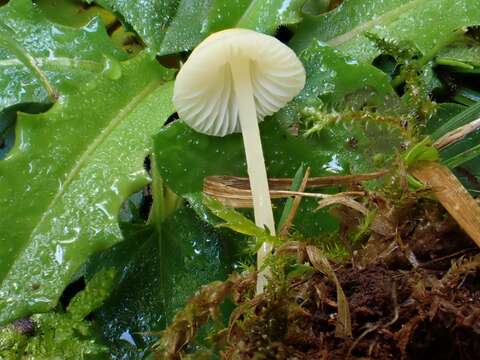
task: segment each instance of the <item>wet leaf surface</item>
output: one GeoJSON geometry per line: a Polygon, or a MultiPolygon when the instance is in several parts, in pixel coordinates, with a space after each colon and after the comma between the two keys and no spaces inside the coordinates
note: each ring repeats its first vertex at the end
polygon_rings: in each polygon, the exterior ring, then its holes
{"type": "Polygon", "coordinates": [[[15,146],[4,160],[0,161],[0,226],[3,230],[0,236],[0,324],[32,313],[50,310],[81,264],[94,252],[108,247],[122,239],[117,219],[121,204],[131,194],[140,189],[149,181],[143,167],[143,161],[151,146],[151,136],[158,131],[173,111],[171,102],[172,83],[164,84],[171,73],[143,55],[119,65],[122,74],[121,81],[100,77],[82,85],[73,93],[62,94],[61,99],[48,112],[36,115],[21,114],[17,122],[15,146]]]}
{"type": "Polygon", "coordinates": [[[373,0],[368,2],[361,0],[345,1],[335,10],[326,14],[317,16],[306,15],[296,34],[290,44],[297,51],[307,48],[311,43],[315,39],[325,42],[358,60],[370,62],[381,52],[365,34],[372,33],[385,40],[400,42],[404,41],[412,43],[424,54],[435,48],[443,39],[454,31],[463,27],[476,25],[480,24],[480,9],[474,2],[466,0],[373,0]]]}
{"type": "Polygon", "coordinates": [[[119,13],[135,30],[153,52],[160,55],[164,55],[191,50],[203,39],[212,32],[234,27],[247,28],[266,33],[273,34],[280,25],[297,23],[301,20],[300,11],[305,0],[292,0],[288,1],[278,0],[180,0],[147,0],[143,1],[123,0],[100,0],[98,3],[119,13]]]}
{"type": "Polygon", "coordinates": [[[233,269],[234,263],[241,258],[244,241],[230,232],[213,228],[198,218],[194,211],[187,207],[178,210],[162,224],[162,233],[159,237],[153,230],[145,227],[129,227],[125,234],[126,240],[110,249],[95,256],[90,263],[88,272],[96,272],[99,267],[112,266],[120,271],[120,280],[110,299],[105,306],[95,313],[95,321],[112,347],[111,353],[116,358],[141,359],[156,337],[147,333],[161,331],[172,320],[174,315],[201,286],[216,280],[224,280],[233,269]]]}
{"type": "MultiPolygon", "coordinates": [[[[53,23],[46,19],[42,12],[28,0],[15,0],[0,8],[0,24],[5,31],[0,36],[5,36],[20,46],[34,61],[42,71],[51,84],[59,93],[80,91],[80,84],[104,75],[108,75],[108,61],[116,62],[127,58],[127,54],[113,44],[108,37],[105,29],[99,19],[92,19],[84,26],[77,29],[53,23]]],[[[38,76],[29,69],[16,57],[11,45],[3,44],[0,39],[0,107],[0,111],[11,106],[21,103],[44,103],[52,102],[38,76]]]]}

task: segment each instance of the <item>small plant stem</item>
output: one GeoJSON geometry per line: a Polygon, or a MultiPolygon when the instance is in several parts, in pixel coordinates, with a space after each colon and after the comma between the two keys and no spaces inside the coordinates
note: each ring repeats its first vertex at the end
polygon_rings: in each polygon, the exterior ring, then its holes
{"type": "Polygon", "coordinates": [[[471,133],[480,129],[480,118],[479,118],[456,129],[449,132],[436,141],[433,145],[439,150],[441,150],[451,145],[456,143],[464,138],[471,133]]]}
{"type": "MultiPolygon", "coordinates": [[[[239,55],[232,61],[231,66],[233,78],[234,89],[238,103],[239,115],[243,138],[247,163],[248,172],[254,207],[255,222],[257,226],[268,229],[272,235],[275,235],[275,228],[270,196],[268,181],[262,147],[255,103],[254,100],[250,74],[250,67],[249,62],[244,59],[239,55]]],[[[265,257],[272,252],[272,245],[267,243],[263,243],[257,254],[257,267],[261,270],[265,257]]],[[[257,282],[257,293],[262,293],[266,284],[266,276],[269,270],[259,271],[257,282]]]]}

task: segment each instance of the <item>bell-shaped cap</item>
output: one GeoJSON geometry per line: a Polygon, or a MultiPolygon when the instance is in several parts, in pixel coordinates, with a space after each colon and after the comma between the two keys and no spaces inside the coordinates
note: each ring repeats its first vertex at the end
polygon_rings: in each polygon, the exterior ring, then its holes
{"type": "Polygon", "coordinates": [[[298,94],[305,85],[305,71],[303,65],[292,50],[274,37],[245,29],[231,29],[212,34],[196,47],[178,74],[175,85],[173,100],[180,118],[196,131],[210,135],[221,136],[241,131],[237,98],[234,90],[231,63],[232,59],[241,59],[250,63],[250,79],[244,79],[251,82],[257,114],[257,120],[262,121],[265,116],[271,115],[284,106],[298,94]]]}

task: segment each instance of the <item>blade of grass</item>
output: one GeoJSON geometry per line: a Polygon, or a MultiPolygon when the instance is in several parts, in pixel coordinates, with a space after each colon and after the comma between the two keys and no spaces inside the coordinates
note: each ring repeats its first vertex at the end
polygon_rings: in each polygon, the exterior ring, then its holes
{"type": "Polygon", "coordinates": [[[436,140],[447,133],[458,128],[475,119],[480,117],[480,101],[450,119],[441,126],[430,135],[432,139],[436,140]]]}
{"type": "MultiPolygon", "coordinates": [[[[289,211],[286,215],[284,222],[280,228],[280,232],[279,232],[281,236],[287,236],[290,228],[296,215],[303,196],[297,195],[293,198],[289,198],[288,200],[292,200],[289,207],[289,211]]],[[[300,186],[298,190],[300,192],[304,192],[305,190],[310,173],[310,168],[307,169],[303,178],[300,186]]]]}
{"type": "Polygon", "coordinates": [[[444,164],[451,169],[455,168],[475,158],[480,155],[480,144],[477,145],[463,152],[443,161],[444,164]]]}
{"type": "MultiPolygon", "coordinates": [[[[293,179],[292,184],[289,190],[292,191],[300,191],[304,192],[300,188],[302,184],[302,179],[304,178],[306,171],[306,166],[303,162],[295,174],[293,179]]],[[[293,204],[293,198],[288,198],[285,203],[283,211],[281,217],[277,226],[277,232],[280,233],[286,221],[288,216],[291,211],[293,204]]]]}

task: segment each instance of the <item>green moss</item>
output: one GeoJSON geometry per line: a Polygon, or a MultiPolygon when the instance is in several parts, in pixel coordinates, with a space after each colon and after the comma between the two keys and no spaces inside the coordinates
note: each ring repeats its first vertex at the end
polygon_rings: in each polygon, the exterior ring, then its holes
{"type": "Polygon", "coordinates": [[[116,272],[112,269],[103,269],[97,273],[87,285],[85,289],[77,294],[71,301],[66,312],[59,310],[41,314],[36,314],[29,318],[0,328],[0,360],[35,360],[39,359],[50,360],[106,359],[109,349],[103,345],[94,330],[93,323],[84,319],[91,312],[102,305],[110,293],[116,272]],[[22,324],[28,324],[29,330],[22,329],[22,324]]]}

